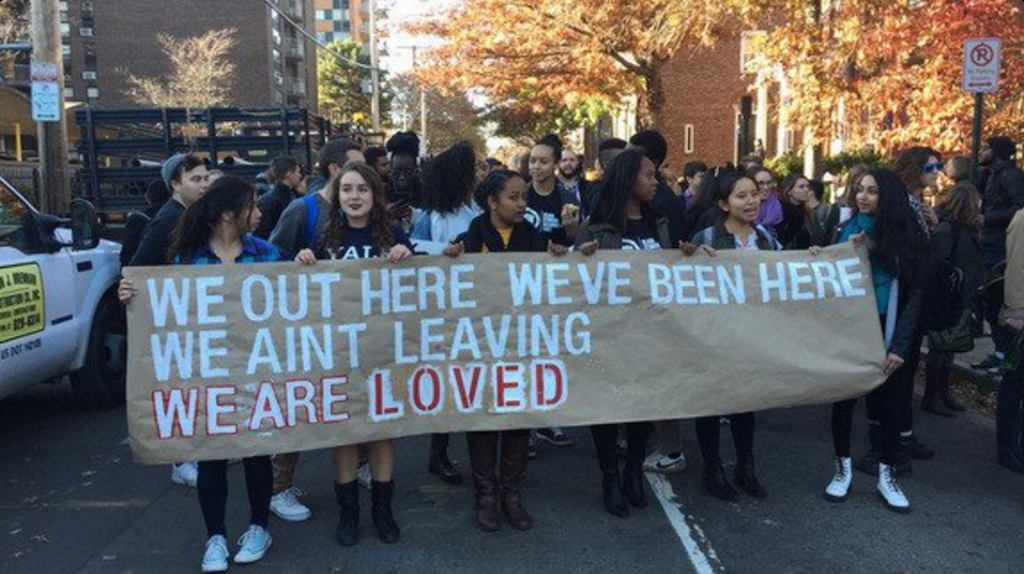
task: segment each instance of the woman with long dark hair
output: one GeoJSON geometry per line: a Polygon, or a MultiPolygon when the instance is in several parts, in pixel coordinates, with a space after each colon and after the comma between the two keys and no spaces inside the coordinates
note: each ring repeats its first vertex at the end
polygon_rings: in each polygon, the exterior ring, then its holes
{"type": "Polygon", "coordinates": [[[783,221],[777,228],[777,239],[788,249],[806,249],[814,245],[821,245],[824,239],[824,233],[822,223],[813,207],[815,198],[810,179],[800,174],[794,174],[787,177],[783,186],[783,221]]]}
{"type": "Polygon", "coordinates": [[[955,354],[971,351],[974,346],[972,327],[972,308],[975,295],[985,279],[985,270],[980,243],[981,213],[981,198],[975,186],[965,179],[961,179],[945,196],[945,201],[939,206],[940,220],[933,230],[931,238],[931,250],[934,256],[944,259],[963,273],[963,309],[960,321],[953,327],[945,331],[929,333],[929,352],[926,359],[926,385],[920,409],[939,416],[950,417],[956,412],[966,411],[965,407],[952,396],[949,385],[955,354]]]}
{"type": "MultiPolygon", "coordinates": [[[[468,142],[460,141],[426,162],[421,169],[421,211],[418,215],[411,234],[412,238],[447,244],[453,241],[467,230],[471,222],[481,213],[481,209],[472,199],[479,175],[475,149],[468,142]]],[[[436,433],[432,435],[428,461],[428,472],[437,476],[444,482],[450,484],[462,484],[463,477],[448,455],[449,433],[436,433]]]]}
{"type": "MultiPolygon", "coordinates": [[[[718,211],[718,223],[695,233],[692,243],[712,253],[717,250],[780,250],[782,246],[767,228],[757,222],[764,211],[760,208],[764,190],[751,176],[735,172],[727,172],[706,181],[707,189],[718,211]]],[[[739,495],[726,478],[720,451],[720,416],[699,417],[696,421],[696,431],[704,463],[702,480],[704,487],[714,496],[725,501],[738,501],[739,495]]],[[[727,415],[730,425],[737,458],[734,476],[735,484],[755,498],[764,498],[768,495],[755,474],[753,449],[755,422],[754,413],[748,412],[727,415]]]]}
{"type": "MultiPolygon", "coordinates": [[[[902,411],[901,382],[916,336],[922,296],[917,281],[920,265],[927,248],[926,237],[917,222],[910,204],[908,190],[896,173],[877,168],[864,174],[854,185],[855,215],[838,229],[836,243],[851,241],[867,246],[880,324],[888,354],[881,369],[887,380],[866,396],[872,450],[877,453],[877,491],[889,508],[897,512],[909,512],[910,504],[897,483],[896,465],[899,454],[902,411]]],[[[853,414],[856,398],[833,404],[832,431],[835,454],[835,473],[824,494],[826,499],[837,502],[847,499],[852,478],[850,448],[853,414]]]]}
{"type": "MultiPolygon", "coordinates": [[[[173,234],[169,255],[176,265],[241,264],[280,261],[281,256],[273,245],[252,235],[261,218],[254,187],[234,176],[223,176],[211,184],[203,196],[185,210],[173,234]]],[[[208,535],[202,566],[204,572],[227,571],[229,555],[225,520],[228,491],[226,459],[198,462],[197,492],[208,535]]],[[[272,463],[269,456],[252,456],[243,459],[250,510],[249,527],[239,541],[241,547],[234,557],[235,563],[244,564],[260,561],[271,545],[272,539],[267,529],[273,483],[272,463]]],[[[135,288],[126,280],[122,280],[118,294],[122,302],[127,302],[135,295],[135,288]]]]}
{"type": "MultiPolygon", "coordinates": [[[[331,212],[322,246],[316,252],[307,248],[298,253],[295,259],[306,265],[314,265],[318,259],[346,259],[385,258],[392,264],[412,256],[412,246],[406,234],[394,221],[388,207],[383,183],[376,170],[362,163],[348,163],[329,184],[331,196],[331,212]]],[[[394,519],[391,507],[394,490],[394,449],[392,440],[379,440],[368,444],[371,477],[372,516],[379,540],[385,543],[396,543],[400,537],[400,530],[394,519]]],[[[337,541],[344,546],[354,545],[358,542],[359,499],[357,476],[359,458],[358,445],[347,445],[334,448],[335,492],[339,508],[339,520],[336,532],[337,541]]]]}
{"type": "MultiPolygon", "coordinates": [[[[576,244],[580,247],[596,242],[600,249],[652,250],[673,248],[667,219],[657,215],[650,206],[657,189],[655,165],[640,150],[635,148],[623,151],[612,160],[599,187],[596,203],[590,216],[581,226],[576,236],[576,244]]],[[[590,426],[603,479],[602,488],[604,505],[609,513],[623,517],[628,516],[629,506],[644,507],[647,503],[644,491],[643,466],[650,426],[650,422],[634,422],[625,424],[627,440],[625,467],[621,476],[616,449],[618,425],[610,424],[590,426]]]]}

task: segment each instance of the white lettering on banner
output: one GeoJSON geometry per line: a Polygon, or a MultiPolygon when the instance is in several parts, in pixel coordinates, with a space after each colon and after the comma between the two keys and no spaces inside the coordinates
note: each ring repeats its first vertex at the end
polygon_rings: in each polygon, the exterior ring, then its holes
{"type": "Polygon", "coordinates": [[[493,406],[493,413],[507,413],[526,410],[527,406],[526,389],[526,384],[523,373],[524,369],[521,363],[497,363],[492,366],[493,394],[494,399],[493,406]]]}
{"type": "Polygon", "coordinates": [[[185,438],[189,438],[195,436],[195,423],[199,400],[199,389],[194,387],[186,389],[177,388],[164,390],[157,390],[152,393],[152,399],[157,426],[157,435],[159,439],[173,438],[176,429],[178,435],[185,438]]]}
{"type": "Polygon", "coordinates": [[[858,257],[834,262],[776,262],[771,269],[767,263],[759,263],[762,302],[766,303],[774,301],[806,301],[824,298],[826,294],[826,286],[831,287],[836,298],[864,297],[868,293],[862,285],[864,278],[863,273],[859,271],[861,261],[858,257]]]}
{"type": "Polygon", "coordinates": [[[184,380],[192,378],[192,357],[194,332],[186,331],[181,333],[177,332],[166,333],[163,342],[159,333],[150,334],[150,343],[153,368],[157,380],[163,382],[169,380],[172,362],[177,368],[178,378],[184,380]],[[181,345],[184,338],[184,346],[181,345]]]}
{"type": "Polygon", "coordinates": [[[247,375],[254,375],[262,369],[267,369],[270,373],[279,374],[285,370],[292,372],[330,371],[334,369],[336,358],[340,353],[341,342],[334,335],[335,331],[346,335],[349,354],[349,368],[359,368],[359,334],[366,331],[367,327],[365,323],[332,326],[327,324],[283,328],[282,333],[285,340],[284,368],[274,342],[274,331],[268,327],[263,327],[257,330],[248,356],[247,375]]]}
{"type": "Polygon", "coordinates": [[[202,325],[218,324],[226,322],[226,317],[223,315],[210,315],[210,307],[214,305],[222,305],[224,301],[223,293],[210,292],[210,288],[222,288],[224,284],[224,277],[201,277],[196,279],[196,288],[197,324],[202,325]]]}
{"type": "Polygon", "coordinates": [[[237,393],[235,386],[208,386],[206,389],[206,411],[207,435],[211,436],[220,435],[233,434],[237,432],[237,426],[232,423],[223,424],[219,421],[221,416],[232,414],[237,410],[236,404],[231,402],[227,404],[222,404],[219,400],[223,397],[231,397],[237,393]]]}
{"type": "Polygon", "coordinates": [[[259,386],[254,403],[253,411],[248,424],[249,431],[259,431],[263,426],[263,421],[268,419],[272,421],[274,428],[281,428],[285,427],[285,419],[276,395],[273,384],[269,382],[263,382],[259,386]]]}
{"type": "Polygon", "coordinates": [[[316,390],[312,382],[305,380],[292,380],[285,383],[287,411],[287,419],[286,423],[288,427],[294,427],[299,423],[297,413],[299,408],[303,409],[305,413],[305,422],[316,424],[318,422],[316,408],[314,401],[316,390]],[[301,389],[302,395],[298,395],[301,389]]]}
{"type": "Polygon", "coordinates": [[[414,412],[421,416],[428,415],[432,416],[439,414],[444,404],[444,387],[440,373],[433,366],[423,366],[414,371],[408,382],[408,394],[414,412]]]}
{"type": "Polygon", "coordinates": [[[483,394],[483,389],[486,383],[485,379],[487,366],[482,363],[472,363],[465,366],[451,365],[449,369],[449,380],[454,392],[454,400],[457,410],[462,413],[476,412],[482,408],[483,394]]]}
{"type": "Polygon", "coordinates": [[[178,278],[173,277],[166,277],[161,281],[162,288],[158,288],[157,280],[151,278],[146,281],[149,292],[149,298],[154,326],[158,328],[166,327],[167,322],[168,307],[173,312],[176,326],[182,326],[187,325],[189,314],[188,310],[190,297],[190,282],[189,278],[180,279],[180,290],[178,278]]]}
{"type": "MultiPolygon", "coordinates": [[[[510,263],[508,269],[510,290],[513,307],[521,307],[528,303],[532,306],[545,305],[557,306],[562,305],[571,305],[574,301],[568,288],[571,284],[571,278],[567,275],[570,267],[567,263],[528,264],[510,263]]],[[[607,268],[606,303],[610,305],[625,305],[632,302],[632,297],[628,293],[630,282],[631,264],[627,262],[597,262],[595,274],[591,274],[586,264],[575,265],[575,276],[583,283],[585,296],[589,305],[598,304],[602,293],[601,282],[607,268]]]]}
{"type": "Polygon", "coordinates": [[[372,421],[377,422],[401,418],[404,414],[404,405],[394,399],[390,369],[378,369],[372,373],[368,379],[368,393],[371,406],[369,414],[372,421]]]}
{"type": "Polygon", "coordinates": [[[648,264],[648,274],[652,303],[659,305],[727,305],[731,302],[742,306],[746,301],[741,265],[721,266],[682,264],[678,265],[648,264]]]}
{"type": "Polygon", "coordinates": [[[472,309],[476,307],[476,301],[467,297],[474,287],[474,283],[465,277],[475,270],[473,265],[455,265],[445,269],[433,266],[389,268],[365,270],[361,273],[362,310],[364,317],[377,313],[384,315],[421,312],[430,310],[459,309],[472,309]]]}
{"type": "Polygon", "coordinates": [[[309,274],[300,273],[296,274],[280,274],[276,276],[276,289],[273,281],[267,276],[259,274],[249,275],[243,280],[240,295],[243,313],[249,321],[261,322],[276,318],[292,322],[302,321],[309,316],[310,283],[316,284],[319,289],[320,298],[319,313],[321,319],[330,319],[332,311],[331,307],[332,285],[341,281],[341,275],[337,273],[321,273],[309,274]],[[295,299],[296,309],[289,308],[289,299],[295,299]]]}
{"type": "Polygon", "coordinates": [[[199,331],[200,376],[205,379],[227,377],[231,374],[227,368],[212,366],[212,360],[217,357],[226,357],[228,353],[227,347],[223,344],[216,346],[212,346],[211,341],[226,340],[227,336],[226,331],[222,330],[214,331],[199,331]]]}
{"type": "Polygon", "coordinates": [[[348,394],[343,392],[336,392],[336,387],[340,387],[348,383],[348,376],[341,376],[339,377],[326,377],[321,380],[322,392],[322,410],[321,417],[324,423],[328,423],[343,422],[349,420],[350,416],[347,411],[335,412],[335,404],[348,402],[348,394]]]}

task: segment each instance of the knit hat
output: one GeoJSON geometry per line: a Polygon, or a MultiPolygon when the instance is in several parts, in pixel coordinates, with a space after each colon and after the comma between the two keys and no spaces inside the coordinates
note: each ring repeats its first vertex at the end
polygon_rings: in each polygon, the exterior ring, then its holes
{"type": "Polygon", "coordinates": [[[163,164],[161,168],[161,176],[165,184],[170,188],[171,184],[171,180],[176,170],[190,155],[183,153],[178,153],[167,159],[163,164]]]}
{"type": "Polygon", "coordinates": [[[996,158],[1005,161],[1010,161],[1016,153],[1016,146],[1014,141],[1008,137],[1004,136],[997,136],[989,138],[986,142],[996,158]]]}

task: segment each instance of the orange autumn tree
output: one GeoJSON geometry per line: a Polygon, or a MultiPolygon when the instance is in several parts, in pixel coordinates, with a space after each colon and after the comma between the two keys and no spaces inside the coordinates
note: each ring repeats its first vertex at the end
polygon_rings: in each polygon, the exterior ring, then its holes
{"type": "Polygon", "coordinates": [[[480,89],[497,105],[529,106],[537,102],[553,102],[570,109],[599,102],[611,108],[628,96],[637,96],[640,102],[640,120],[643,125],[659,127],[666,95],[663,80],[663,67],[681,48],[712,44],[721,21],[737,27],[747,2],[737,0],[549,0],[465,0],[409,26],[409,32],[439,37],[444,43],[429,53],[426,66],[419,70],[421,80],[453,90],[480,89]]]}
{"type": "Polygon", "coordinates": [[[770,31],[762,64],[782,71],[789,89],[787,114],[808,131],[811,143],[823,143],[841,130],[853,148],[871,142],[887,153],[920,142],[944,150],[963,150],[969,145],[974,97],[960,88],[964,39],[991,35],[1003,39],[1001,91],[986,100],[986,131],[1004,133],[1020,138],[1024,133],[1024,18],[1013,0],[844,0],[835,3],[822,0],[760,0],[761,7],[773,7],[775,12],[792,16],[770,31]]]}

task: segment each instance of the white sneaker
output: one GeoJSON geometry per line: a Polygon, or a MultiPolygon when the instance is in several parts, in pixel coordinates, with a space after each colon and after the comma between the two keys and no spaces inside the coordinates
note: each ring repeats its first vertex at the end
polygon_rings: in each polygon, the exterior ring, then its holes
{"type": "Polygon", "coordinates": [[[249,529],[240,538],[238,542],[241,547],[234,558],[234,562],[238,564],[247,564],[255,562],[261,559],[272,544],[272,538],[267,530],[257,525],[250,525],[249,529]]]}
{"type": "Polygon", "coordinates": [[[901,513],[906,513],[910,511],[910,504],[908,500],[901,490],[897,482],[894,468],[885,464],[879,462],[879,472],[877,489],[879,494],[883,499],[889,509],[901,513]]]}
{"type": "Polygon", "coordinates": [[[173,483],[194,488],[196,487],[198,475],[198,464],[195,462],[187,462],[172,465],[171,479],[173,483]]]}
{"type": "Polygon", "coordinates": [[[303,494],[301,490],[296,487],[292,487],[272,496],[270,503],[270,510],[281,519],[290,522],[299,522],[307,520],[311,517],[311,513],[310,509],[301,503],[297,497],[303,494]]]}
{"type": "Polygon", "coordinates": [[[359,485],[367,489],[371,489],[371,484],[372,478],[369,466],[369,464],[364,464],[358,468],[357,473],[357,478],[359,485]]]}
{"type": "Polygon", "coordinates": [[[202,564],[202,572],[225,572],[228,568],[228,558],[229,556],[226,539],[223,535],[213,535],[207,542],[202,564]]]}
{"type": "Polygon", "coordinates": [[[686,469],[686,460],[684,455],[680,452],[678,456],[674,457],[667,454],[663,454],[656,452],[647,457],[644,463],[643,467],[645,471],[669,474],[681,472],[686,469]]]}
{"type": "Polygon", "coordinates": [[[852,480],[851,468],[852,464],[850,457],[834,457],[835,472],[833,478],[826,488],[824,495],[825,499],[832,502],[843,502],[848,496],[849,490],[852,480]]]}

